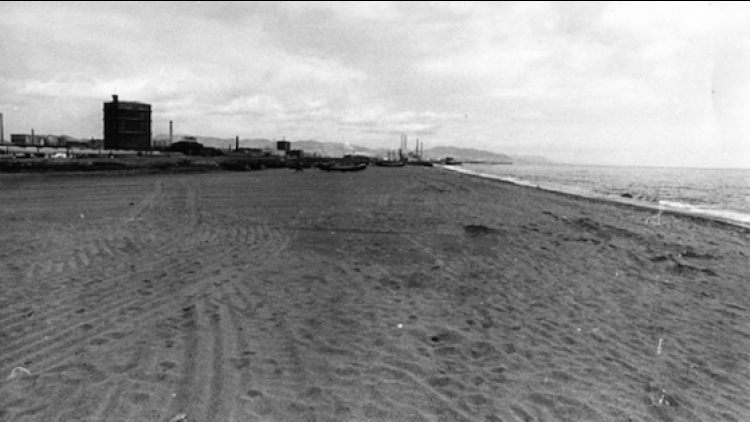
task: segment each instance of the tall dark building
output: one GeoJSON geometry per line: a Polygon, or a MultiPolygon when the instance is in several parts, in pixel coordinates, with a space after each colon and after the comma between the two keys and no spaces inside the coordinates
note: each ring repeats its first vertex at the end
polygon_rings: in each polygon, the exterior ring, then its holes
{"type": "Polygon", "coordinates": [[[112,102],[104,103],[104,149],[111,149],[147,150],[151,148],[151,105],[137,102],[120,102],[117,95],[113,95],[112,102]]]}
{"type": "Polygon", "coordinates": [[[281,141],[277,141],[277,150],[280,151],[284,151],[288,153],[290,151],[291,147],[291,143],[288,141],[283,140],[281,141]]]}

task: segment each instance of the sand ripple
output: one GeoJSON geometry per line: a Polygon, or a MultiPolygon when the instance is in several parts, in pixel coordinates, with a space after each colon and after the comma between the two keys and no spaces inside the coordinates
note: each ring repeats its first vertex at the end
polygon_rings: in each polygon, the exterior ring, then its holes
{"type": "Polygon", "coordinates": [[[358,174],[277,171],[137,176],[24,176],[0,188],[5,223],[0,252],[0,421],[167,421],[177,417],[190,421],[742,421],[749,417],[750,346],[747,231],[664,215],[659,225],[645,224],[649,211],[596,202],[431,169],[409,168],[373,168],[358,174]]]}

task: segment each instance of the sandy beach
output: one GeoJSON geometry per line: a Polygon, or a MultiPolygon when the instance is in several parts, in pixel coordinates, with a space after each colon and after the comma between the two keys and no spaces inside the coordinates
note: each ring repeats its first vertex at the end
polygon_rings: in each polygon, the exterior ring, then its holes
{"type": "Polygon", "coordinates": [[[343,421],[618,421],[750,421],[750,252],[747,229],[595,200],[583,199],[432,168],[371,168],[359,173],[279,170],[146,175],[0,174],[0,421],[343,421]]]}

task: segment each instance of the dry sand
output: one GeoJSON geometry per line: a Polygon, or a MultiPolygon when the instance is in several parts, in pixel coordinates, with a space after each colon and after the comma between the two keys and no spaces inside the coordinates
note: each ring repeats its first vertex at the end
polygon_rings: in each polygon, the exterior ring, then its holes
{"type": "Polygon", "coordinates": [[[750,421],[750,303],[748,231],[716,223],[664,215],[657,221],[652,211],[588,200],[427,168],[372,168],[360,173],[293,172],[285,170],[239,173],[135,175],[0,175],[0,421],[615,421],[750,421]]]}

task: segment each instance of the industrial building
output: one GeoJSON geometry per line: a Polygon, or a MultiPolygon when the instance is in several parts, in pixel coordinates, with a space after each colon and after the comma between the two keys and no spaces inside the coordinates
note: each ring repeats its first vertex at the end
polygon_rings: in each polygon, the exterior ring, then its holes
{"type": "Polygon", "coordinates": [[[151,149],[151,105],[138,102],[124,102],[119,100],[117,95],[112,95],[112,101],[104,104],[104,148],[111,149],[146,150],[151,149]]]}
{"type": "Polygon", "coordinates": [[[23,146],[40,145],[40,144],[36,142],[39,139],[29,134],[12,134],[10,139],[12,144],[23,146]]]}
{"type": "Polygon", "coordinates": [[[283,140],[281,141],[277,141],[277,151],[284,151],[287,153],[290,151],[291,147],[291,142],[283,140]]]}
{"type": "MultiPolygon", "coordinates": [[[[16,145],[25,146],[45,146],[48,136],[46,135],[35,135],[32,130],[32,134],[11,134],[11,143],[16,145]]],[[[58,138],[53,136],[54,140],[58,138]]]]}
{"type": "Polygon", "coordinates": [[[32,130],[32,134],[11,134],[11,144],[22,147],[58,147],[81,148],[101,149],[103,145],[102,140],[90,139],[92,140],[82,140],[66,135],[35,135],[32,130]]]}

